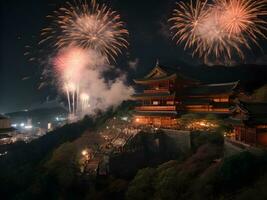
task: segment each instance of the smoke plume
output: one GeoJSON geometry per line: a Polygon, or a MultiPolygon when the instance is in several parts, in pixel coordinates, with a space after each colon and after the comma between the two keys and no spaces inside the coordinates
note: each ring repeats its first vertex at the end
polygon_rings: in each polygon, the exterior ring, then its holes
{"type": "Polygon", "coordinates": [[[107,63],[105,57],[92,50],[86,50],[75,47],[69,47],[60,51],[53,61],[54,70],[58,81],[60,90],[64,94],[68,91],[66,97],[70,99],[73,91],[76,93],[75,100],[70,104],[71,109],[75,103],[75,109],[77,109],[77,113],[83,114],[95,114],[98,110],[104,111],[111,107],[115,107],[121,104],[124,100],[128,100],[134,91],[132,87],[126,84],[126,79],[127,77],[125,73],[120,72],[115,79],[108,79],[104,74],[114,69],[114,67],[107,63]],[[85,94],[89,95],[86,100],[78,98],[86,96],[85,94]]]}

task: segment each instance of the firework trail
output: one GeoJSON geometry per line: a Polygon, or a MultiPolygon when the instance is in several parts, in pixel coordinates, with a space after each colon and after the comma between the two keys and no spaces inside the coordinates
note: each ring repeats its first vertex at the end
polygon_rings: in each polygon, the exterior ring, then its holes
{"type": "Polygon", "coordinates": [[[82,93],[80,96],[81,108],[81,112],[83,112],[81,113],[86,112],[87,108],[88,110],[89,104],[89,100],[90,98],[88,94],[86,93],[82,93]]]}
{"type": "Polygon", "coordinates": [[[70,97],[69,88],[68,84],[65,84],[65,89],[67,96],[68,103],[69,113],[73,112],[72,111],[71,108],[71,104],[70,97]]]}
{"type": "Polygon", "coordinates": [[[58,54],[53,60],[54,77],[58,80],[59,85],[63,85],[63,88],[67,95],[68,102],[69,108],[70,113],[76,114],[76,109],[78,106],[79,86],[80,81],[83,75],[83,72],[87,66],[88,62],[88,57],[87,52],[81,49],[76,47],[61,50],[58,54]]]}
{"type": "Polygon", "coordinates": [[[263,32],[266,30],[266,22],[263,18],[267,15],[266,8],[267,0],[214,0],[211,4],[206,0],[196,0],[195,3],[191,0],[189,3],[179,2],[173,13],[173,17],[168,20],[173,23],[171,30],[175,32],[173,39],[177,39],[177,44],[184,43],[184,49],[193,49],[192,56],[196,55],[205,59],[211,56],[213,56],[218,59],[222,58],[227,60],[231,60],[233,55],[237,55],[242,59],[244,59],[244,54],[242,50],[242,46],[250,49],[250,42],[257,44],[258,36],[266,38],[263,32]]]}
{"type": "Polygon", "coordinates": [[[101,58],[101,63],[103,58],[105,65],[115,61],[116,57],[120,54],[122,54],[122,50],[128,48],[128,43],[127,39],[129,34],[120,18],[120,15],[105,5],[98,4],[95,0],[92,0],[88,2],[86,1],[80,1],[72,3],[67,2],[64,6],[53,12],[52,15],[47,16],[51,21],[50,26],[41,30],[41,36],[42,38],[38,45],[45,45],[54,50],[52,56],[52,66],[53,66],[51,75],[56,79],[60,89],[64,88],[64,92],[68,100],[69,110],[73,115],[75,115],[83,102],[80,96],[80,91],[84,91],[85,86],[80,84],[84,81],[84,74],[87,68],[93,68],[98,65],[99,60],[94,60],[96,57],[101,58]]]}

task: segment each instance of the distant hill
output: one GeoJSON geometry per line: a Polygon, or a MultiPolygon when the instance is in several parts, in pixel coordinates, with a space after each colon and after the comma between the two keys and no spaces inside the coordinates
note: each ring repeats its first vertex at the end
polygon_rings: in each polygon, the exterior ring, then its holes
{"type": "Polygon", "coordinates": [[[254,92],[252,95],[252,101],[259,102],[267,102],[267,84],[264,85],[256,90],[254,92]]]}
{"type": "Polygon", "coordinates": [[[204,83],[217,83],[237,81],[239,80],[243,86],[244,85],[250,91],[260,87],[265,84],[267,83],[267,66],[265,65],[240,65],[232,67],[218,66],[212,66],[201,65],[203,66],[187,67],[180,68],[181,72],[188,76],[193,78],[199,80],[204,83]]]}
{"type": "Polygon", "coordinates": [[[32,119],[34,123],[35,122],[40,121],[45,121],[53,119],[57,116],[66,116],[68,112],[62,107],[56,107],[52,108],[43,108],[25,111],[21,111],[9,113],[4,114],[9,117],[10,117],[12,122],[17,122],[24,121],[28,119],[32,119]]]}

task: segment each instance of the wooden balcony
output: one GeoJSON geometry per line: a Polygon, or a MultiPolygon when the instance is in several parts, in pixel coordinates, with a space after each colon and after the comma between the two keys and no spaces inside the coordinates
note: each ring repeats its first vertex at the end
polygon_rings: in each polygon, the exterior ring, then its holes
{"type": "Polygon", "coordinates": [[[177,109],[177,107],[175,106],[138,106],[140,107],[136,107],[135,110],[138,111],[176,111],[177,109]]]}
{"type": "Polygon", "coordinates": [[[191,107],[189,106],[185,108],[187,109],[187,110],[191,112],[196,112],[211,113],[226,113],[224,114],[230,113],[230,110],[227,108],[214,108],[210,106],[211,107],[191,107]]]}

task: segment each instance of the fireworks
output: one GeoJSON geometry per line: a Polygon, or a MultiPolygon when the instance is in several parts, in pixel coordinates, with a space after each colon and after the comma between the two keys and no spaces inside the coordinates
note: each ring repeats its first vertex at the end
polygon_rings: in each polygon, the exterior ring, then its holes
{"type": "Polygon", "coordinates": [[[85,2],[77,4],[66,3],[66,7],[59,8],[61,9],[55,11],[53,16],[47,16],[53,19],[53,22],[50,27],[43,29],[41,34],[44,39],[40,41],[40,45],[45,42],[50,42],[52,46],[61,49],[70,46],[70,45],[80,47],[84,49],[88,49],[93,50],[105,57],[107,61],[115,61],[115,57],[122,52],[122,48],[127,48],[128,44],[127,40],[128,32],[124,27],[124,23],[120,19],[120,15],[106,6],[97,4],[94,0],[89,3],[85,2]]]}
{"type": "Polygon", "coordinates": [[[67,95],[68,103],[69,113],[71,113],[75,114],[76,110],[75,109],[76,105],[75,107],[75,102],[76,90],[77,92],[75,84],[71,83],[65,83],[65,90],[67,95]],[[71,95],[72,93],[72,97],[71,99],[71,95]]]}
{"type": "Polygon", "coordinates": [[[266,0],[214,0],[211,5],[207,0],[197,0],[194,4],[192,0],[188,3],[181,2],[177,3],[177,7],[174,11],[173,17],[169,21],[173,22],[171,30],[175,32],[173,39],[177,39],[177,44],[185,43],[185,49],[192,48],[193,52],[192,54],[206,59],[210,56],[214,56],[217,58],[227,59],[231,60],[233,55],[237,55],[243,59],[244,55],[242,47],[250,48],[250,42],[257,43],[258,36],[266,37],[262,31],[266,30],[266,21],[261,18],[267,15],[266,8],[266,0]]]}
{"type": "Polygon", "coordinates": [[[266,21],[260,18],[267,15],[267,9],[266,11],[267,1],[265,0],[217,0],[215,5],[222,9],[222,14],[220,19],[221,21],[223,31],[228,33],[231,35],[237,35],[241,37],[245,38],[246,36],[253,40],[256,44],[257,35],[262,35],[265,39],[266,37],[261,30],[266,30],[266,21]]]}
{"type": "Polygon", "coordinates": [[[88,94],[86,93],[82,93],[80,96],[81,107],[81,111],[83,112],[87,111],[85,110],[88,109],[89,105],[89,100],[90,98],[88,94]]]}
{"type": "Polygon", "coordinates": [[[87,73],[90,69],[93,73],[97,67],[105,68],[111,61],[115,61],[116,57],[123,52],[121,51],[128,47],[127,36],[128,38],[128,32],[125,28],[119,14],[103,4],[104,5],[97,4],[95,0],[89,2],[80,0],[82,1],[74,1],[74,4],[68,2],[65,6],[60,8],[51,15],[47,16],[52,22],[50,26],[41,30],[41,35],[42,39],[39,43],[39,45],[45,45],[45,50],[48,46],[52,49],[51,53],[52,59],[52,69],[46,70],[55,79],[60,90],[65,94],[68,101],[68,108],[71,116],[75,116],[78,114],[84,114],[85,109],[87,112],[89,105],[89,95],[84,93],[89,86],[84,84],[91,79],[87,73]]]}
{"type": "Polygon", "coordinates": [[[69,48],[59,51],[57,55],[54,57],[53,62],[53,70],[55,73],[57,80],[58,78],[60,82],[67,83],[65,82],[70,83],[70,82],[76,85],[78,85],[81,78],[83,74],[82,73],[89,63],[89,60],[90,56],[88,56],[88,52],[80,48],[74,47],[69,47],[69,48]]]}

